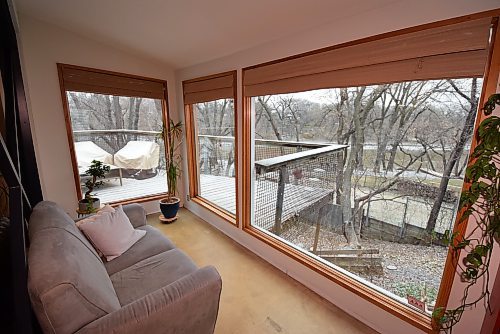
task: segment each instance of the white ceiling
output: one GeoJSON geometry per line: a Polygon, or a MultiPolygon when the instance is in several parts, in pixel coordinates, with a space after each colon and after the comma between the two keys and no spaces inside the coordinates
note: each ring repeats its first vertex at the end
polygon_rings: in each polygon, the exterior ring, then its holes
{"type": "Polygon", "coordinates": [[[225,0],[57,0],[15,0],[17,11],[64,28],[65,29],[132,53],[167,63],[177,69],[205,62],[322,25],[340,18],[346,18],[377,7],[385,6],[401,0],[225,0]]]}

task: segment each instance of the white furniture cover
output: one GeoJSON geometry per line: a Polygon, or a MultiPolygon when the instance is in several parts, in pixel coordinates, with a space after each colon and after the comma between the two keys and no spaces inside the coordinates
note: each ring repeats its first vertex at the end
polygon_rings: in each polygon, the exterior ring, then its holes
{"type": "Polygon", "coordinates": [[[115,165],[121,168],[134,169],[150,169],[158,167],[159,161],[159,155],[160,149],[157,143],[149,141],[129,141],[125,146],[114,155],[114,165],[115,165]]]}
{"type": "Polygon", "coordinates": [[[97,160],[102,162],[106,164],[113,164],[113,156],[109,153],[104,150],[91,141],[85,141],[81,142],[76,142],[74,143],[77,161],[78,161],[78,166],[82,168],[86,168],[90,165],[93,160],[97,160]]]}

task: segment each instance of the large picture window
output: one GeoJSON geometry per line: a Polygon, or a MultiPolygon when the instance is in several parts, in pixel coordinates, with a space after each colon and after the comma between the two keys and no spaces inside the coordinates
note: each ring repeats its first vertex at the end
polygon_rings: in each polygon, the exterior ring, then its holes
{"type": "Polygon", "coordinates": [[[186,118],[186,127],[188,131],[188,147],[190,155],[190,196],[231,221],[235,223],[236,209],[236,164],[237,156],[236,152],[235,111],[235,100],[236,94],[235,90],[236,72],[229,72],[207,77],[184,81],[184,98],[186,118]]]}
{"type": "Polygon", "coordinates": [[[244,228],[250,233],[368,299],[423,329],[429,329],[431,310],[446,303],[446,297],[439,298],[442,287],[442,276],[454,274],[446,271],[448,249],[443,241],[443,233],[455,228],[457,209],[483,85],[483,75],[488,62],[492,21],[487,18],[439,26],[352,43],[243,69],[244,116],[252,122],[244,125],[245,156],[247,160],[243,170],[248,193],[244,199],[244,228]]]}
{"type": "Polygon", "coordinates": [[[68,138],[73,149],[74,167],[79,197],[85,190],[85,181],[90,177],[85,174],[94,160],[102,162],[110,168],[96,194],[104,203],[113,203],[135,199],[144,199],[167,192],[165,172],[165,149],[161,133],[162,125],[166,115],[166,101],[164,96],[167,83],[95,70],[79,68],[67,65],[59,65],[68,129],[68,138]]]}
{"type": "Polygon", "coordinates": [[[396,300],[406,303],[408,296],[426,299],[428,307],[424,310],[430,315],[435,304],[447,255],[447,247],[442,241],[445,231],[453,229],[481,88],[481,78],[405,82],[368,86],[320,90],[296,93],[255,97],[255,140],[254,219],[252,225],[335,267],[380,290],[396,300]]]}

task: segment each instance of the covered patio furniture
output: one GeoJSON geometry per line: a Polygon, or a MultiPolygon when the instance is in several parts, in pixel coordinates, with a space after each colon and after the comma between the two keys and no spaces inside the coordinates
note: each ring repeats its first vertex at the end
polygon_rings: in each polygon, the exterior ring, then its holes
{"type": "Polygon", "coordinates": [[[108,164],[113,164],[113,155],[107,152],[91,141],[84,141],[80,142],[74,142],[76,156],[78,163],[78,167],[88,167],[93,160],[97,160],[103,163],[108,164]]]}
{"type": "Polygon", "coordinates": [[[129,141],[122,149],[115,153],[114,158],[114,164],[121,168],[132,169],[136,169],[140,170],[157,168],[159,163],[159,156],[160,148],[157,143],[150,141],[129,141]]]}
{"type": "Polygon", "coordinates": [[[91,141],[84,141],[80,142],[76,142],[74,143],[77,162],[78,162],[78,168],[81,181],[83,182],[88,176],[85,175],[85,171],[89,168],[93,160],[101,161],[104,164],[110,167],[110,172],[106,175],[106,179],[115,178],[119,178],[121,186],[123,184],[121,168],[113,165],[113,155],[107,152],[91,141]]]}

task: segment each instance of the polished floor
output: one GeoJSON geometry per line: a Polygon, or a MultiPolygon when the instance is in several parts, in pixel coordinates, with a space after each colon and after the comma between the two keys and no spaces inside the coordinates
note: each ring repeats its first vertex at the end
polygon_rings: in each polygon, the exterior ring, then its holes
{"type": "Polygon", "coordinates": [[[269,333],[298,334],[320,334],[324,333],[343,334],[363,334],[376,332],[347,314],[261,259],[185,209],[181,209],[180,216],[175,223],[167,225],[161,224],[158,219],[158,214],[148,216],[148,223],[157,227],[200,266],[211,264],[217,268],[222,277],[223,285],[220,308],[215,334],[265,334],[269,333]]]}

